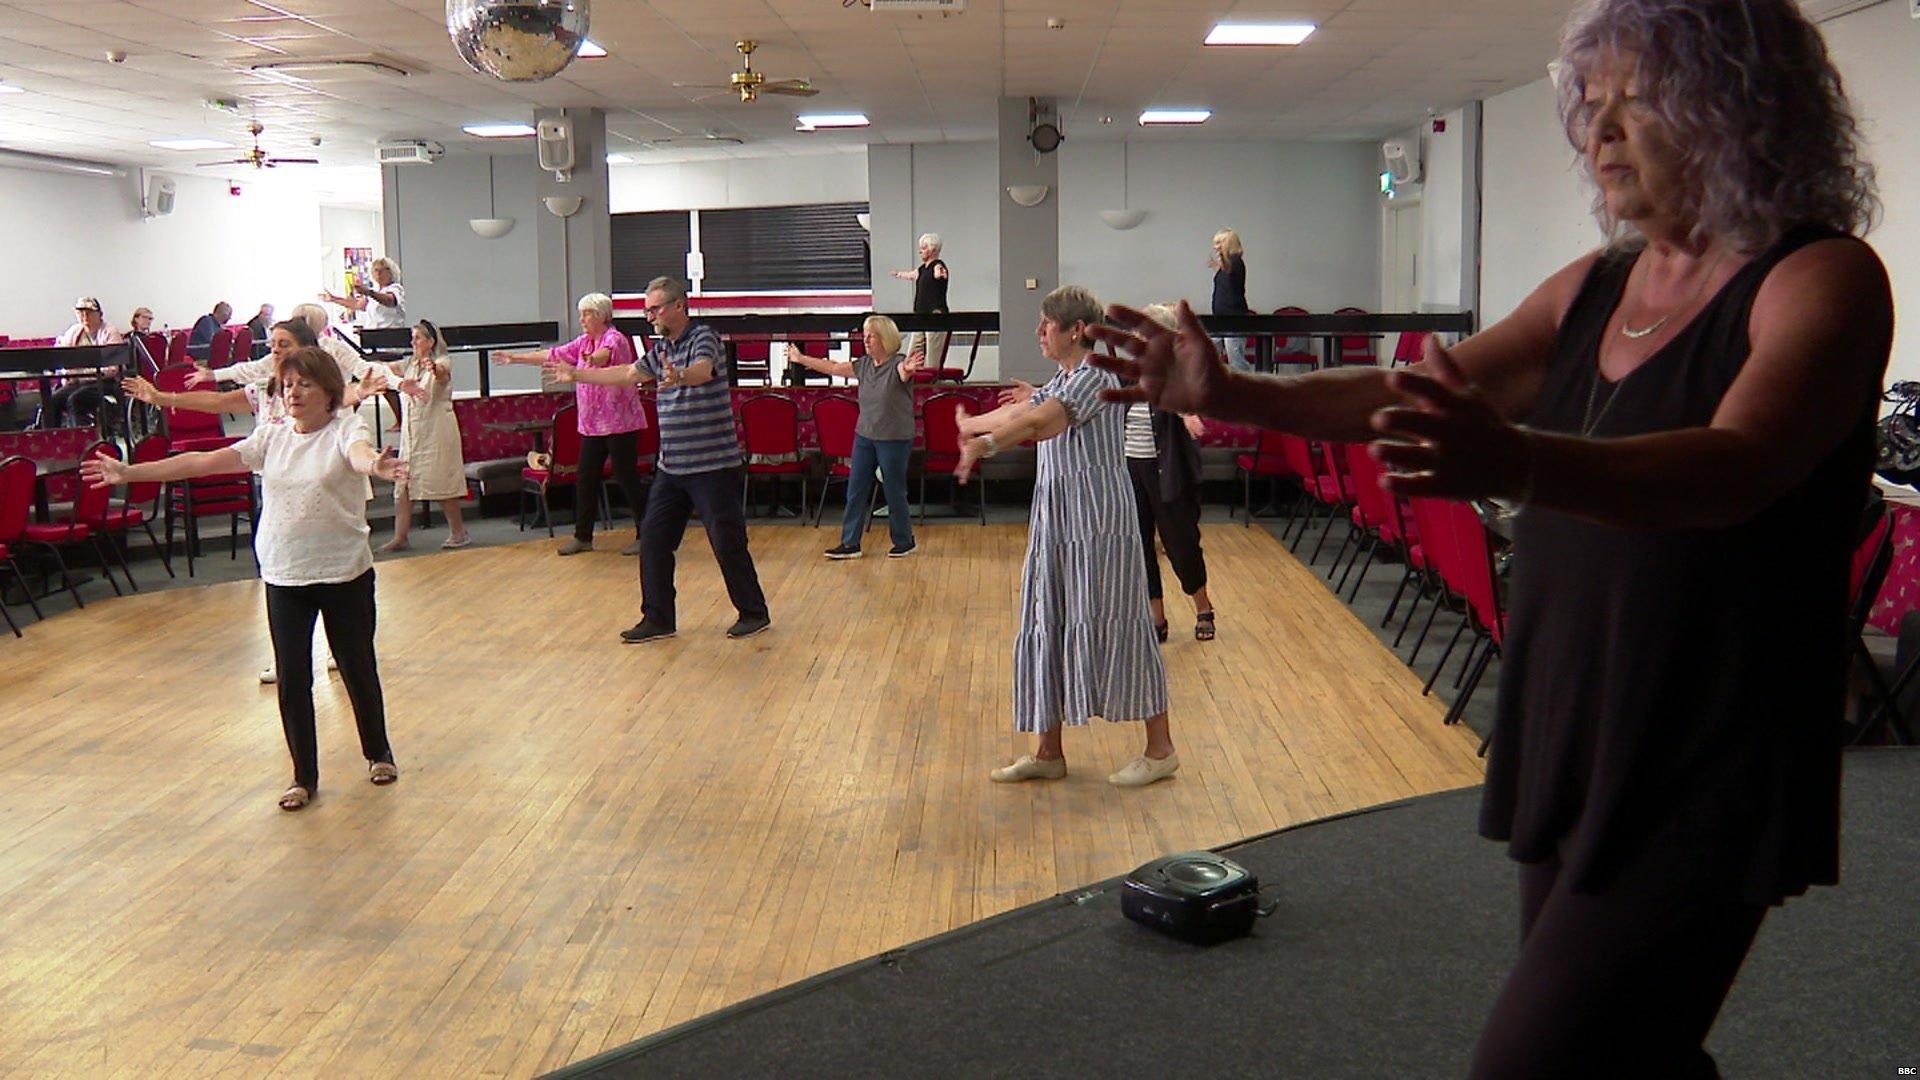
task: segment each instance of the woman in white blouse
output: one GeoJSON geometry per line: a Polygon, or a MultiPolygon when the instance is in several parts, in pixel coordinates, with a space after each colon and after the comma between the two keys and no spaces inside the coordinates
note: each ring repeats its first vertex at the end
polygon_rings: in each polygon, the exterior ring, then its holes
{"type": "Polygon", "coordinates": [[[318,789],[318,761],[312,692],[312,637],[316,617],[322,618],[352,704],[363,752],[375,785],[392,784],[398,775],[388,739],[374,647],[375,613],[374,575],[365,514],[365,477],[404,483],[407,469],[391,452],[376,451],[364,421],[341,410],[345,389],[337,364],[317,348],[303,347],[280,359],[277,380],[288,423],[260,423],[246,439],[230,447],[130,465],[103,455],[82,466],[86,482],[97,488],[135,482],[169,481],[248,470],[261,474],[263,497],[256,547],[266,591],[268,623],[280,675],[278,695],[283,726],[294,766],[293,784],[279,798],[280,809],[294,812],[307,806],[318,789]]]}
{"type": "Polygon", "coordinates": [[[405,291],[398,265],[384,256],[371,261],[370,267],[373,283],[355,282],[352,295],[343,297],[329,292],[323,294],[328,301],[361,313],[360,325],[364,328],[377,329],[406,327],[408,323],[404,308],[405,291]]]}
{"type": "Polygon", "coordinates": [[[438,502],[447,519],[450,534],[440,547],[451,550],[469,546],[472,541],[462,518],[461,503],[467,496],[461,439],[452,399],[452,373],[448,353],[438,326],[423,319],[412,328],[412,357],[402,365],[388,368],[400,389],[408,397],[404,411],[402,439],[410,480],[394,489],[394,534],[390,541],[380,547],[381,553],[408,549],[413,501],[438,502]]]}

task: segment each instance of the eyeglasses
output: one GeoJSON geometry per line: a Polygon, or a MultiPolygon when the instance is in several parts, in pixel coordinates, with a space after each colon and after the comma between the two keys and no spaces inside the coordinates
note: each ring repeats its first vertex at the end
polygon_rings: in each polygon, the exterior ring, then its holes
{"type": "Polygon", "coordinates": [[[675,304],[684,303],[684,300],[675,300],[659,306],[648,305],[643,310],[643,314],[649,318],[662,313],[675,304]]]}

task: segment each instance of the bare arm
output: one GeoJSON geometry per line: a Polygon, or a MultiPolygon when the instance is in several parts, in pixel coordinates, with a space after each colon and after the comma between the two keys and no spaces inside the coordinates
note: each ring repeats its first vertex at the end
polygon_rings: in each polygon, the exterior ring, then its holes
{"type": "Polygon", "coordinates": [[[348,446],[347,455],[353,469],[360,474],[393,482],[404,481],[407,477],[407,466],[398,459],[397,447],[388,447],[385,451],[377,450],[367,441],[357,441],[348,446]]]}
{"type": "Polygon", "coordinates": [[[714,364],[712,358],[702,358],[683,368],[676,369],[679,375],[671,381],[674,385],[697,386],[715,379],[714,364]]]}
{"type": "Polygon", "coordinates": [[[1587,439],[1531,432],[1532,502],[1603,523],[1642,528],[1716,528],[1747,521],[1808,478],[1821,460],[1874,413],[1891,348],[1894,306],[1886,271],[1870,248],[1854,240],[1814,243],[1786,258],[1769,274],[1755,298],[1748,325],[1752,351],[1707,427],[1619,439],[1587,439]]]}
{"type": "Polygon", "coordinates": [[[788,344],[786,356],[788,361],[827,375],[848,378],[854,377],[854,366],[849,362],[809,356],[797,346],[788,344]]]}
{"type": "Polygon", "coordinates": [[[1028,411],[1033,407],[1029,398],[1004,405],[988,413],[962,418],[960,425],[960,434],[964,437],[976,436],[991,431],[1028,411]]]}
{"type": "Polygon", "coordinates": [[[90,487],[99,488],[134,482],[168,482],[215,474],[247,472],[247,468],[238,451],[231,446],[215,450],[178,454],[154,461],[130,465],[103,454],[81,464],[83,478],[90,487]]]}
{"type": "MultiPolygon", "coordinates": [[[[1006,416],[999,422],[986,426],[985,430],[964,439],[961,445],[961,457],[954,473],[959,482],[966,482],[978,461],[987,456],[988,444],[985,436],[992,435],[995,451],[1026,441],[1042,441],[1059,435],[1071,426],[1067,409],[1059,399],[1050,399],[1036,406],[1028,407],[1006,416]]],[[[987,417],[1008,413],[1008,409],[1000,409],[987,417]]]]}
{"type": "Polygon", "coordinates": [[[492,363],[504,365],[542,365],[553,361],[553,349],[520,352],[496,351],[492,353],[492,363]]]}
{"type": "Polygon", "coordinates": [[[555,364],[548,367],[557,382],[575,382],[609,386],[630,386],[653,381],[653,376],[638,364],[633,364],[599,368],[575,368],[562,364],[555,364]]]}
{"type": "Polygon", "coordinates": [[[133,398],[160,408],[175,408],[212,413],[241,412],[249,411],[250,405],[244,390],[166,392],[158,390],[143,378],[130,377],[122,380],[123,390],[133,398]]]}

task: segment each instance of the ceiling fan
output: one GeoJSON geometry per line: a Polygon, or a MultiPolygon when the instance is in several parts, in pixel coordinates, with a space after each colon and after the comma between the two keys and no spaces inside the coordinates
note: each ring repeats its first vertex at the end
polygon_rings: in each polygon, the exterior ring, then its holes
{"type": "Polygon", "coordinates": [[[270,155],[261,148],[259,138],[264,129],[261,123],[257,120],[249,122],[247,126],[253,140],[252,148],[239,158],[212,162],[199,163],[198,167],[221,167],[235,165],[251,165],[257,169],[275,167],[280,165],[319,164],[318,159],[281,157],[270,155]]]}
{"type": "Polygon", "coordinates": [[[743,58],[743,70],[731,74],[729,82],[724,84],[704,84],[674,83],[674,87],[713,90],[715,94],[700,95],[701,98],[715,96],[719,93],[737,93],[743,103],[755,102],[761,93],[806,97],[814,96],[820,92],[806,78],[770,80],[762,73],[751,69],[752,55],[757,47],[757,42],[750,40],[739,40],[734,43],[743,58]]]}

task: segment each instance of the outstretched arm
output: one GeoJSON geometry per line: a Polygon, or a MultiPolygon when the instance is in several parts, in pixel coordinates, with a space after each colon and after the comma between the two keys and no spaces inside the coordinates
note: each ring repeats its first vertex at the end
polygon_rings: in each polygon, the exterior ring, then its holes
{"type": "Polygon", "coordinates": [[[982,426],[980,432],[964,439],[961,446],[961,459],[955,471],[956,478],[962,482],[966,481],[979,460],[1002,449],[1028,441],[1043,441],[1059,435],[1072,425],[1065,405],[1059,399],[1049,399],[1036,406],[1025,407],[1014,414],[1003,408],[976,421],[1006,414],[1000,421],[982,426]]]}
{"type": "Polygon", "coordinates": [[[850,362],[809,356],[795,344],[789,343],[787,347],[786,358],[789,363],[796,364],[827,375],[848,378],[854,377],[854,367],[850,362]]]}
{"type": "Polygon", "coordinates": [[[91,488],[104,488],[132,482],[164,482],[188,479],[213,474],[246,472],[247,468],[238,451],[230,446],[215,450],[177,454],[160,460],[136,464],[127,464],[103,453],[82,464],[82,477],[91,488]]]}

